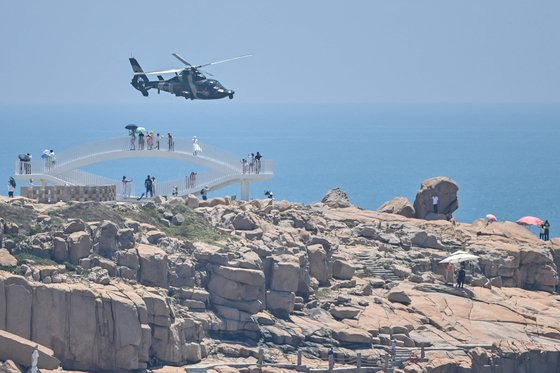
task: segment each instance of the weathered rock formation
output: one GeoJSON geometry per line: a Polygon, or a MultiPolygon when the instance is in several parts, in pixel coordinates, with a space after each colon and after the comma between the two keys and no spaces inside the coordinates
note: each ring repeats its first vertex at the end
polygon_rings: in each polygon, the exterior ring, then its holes
{"type": "Polygon", "coordinates": [[[423,181],[417,194],[414,203],[415,217],[420,219],[437,220],[446,220],[446,216],[453,213],[459,206],[457,197],[458,187],[455,181],[447,177],[440,177],[442,176],[429,179],[423,181]],[[438,213],[434,215],[433,208],[433,203],[432,198],[434,195],[438,197],[438,213]]]}
{"type": "Polygon", "coordinates": [[[382,204],[377,210],[378,212],[397,214],[409,218],[415,217],[415,212],[414,208],[411,204],[406,197],[395,197],[395,198],[382,204]]]}

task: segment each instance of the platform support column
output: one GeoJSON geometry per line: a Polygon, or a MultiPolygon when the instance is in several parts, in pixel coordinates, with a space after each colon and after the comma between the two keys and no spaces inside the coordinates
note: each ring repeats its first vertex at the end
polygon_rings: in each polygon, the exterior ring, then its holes
{"type": "Polygon", "coordinates": [[[249,199],[249,187],[250,183],[247,181],[242,181],[241,184],[241,200],[246,201],[250,200],[249,199]]]}

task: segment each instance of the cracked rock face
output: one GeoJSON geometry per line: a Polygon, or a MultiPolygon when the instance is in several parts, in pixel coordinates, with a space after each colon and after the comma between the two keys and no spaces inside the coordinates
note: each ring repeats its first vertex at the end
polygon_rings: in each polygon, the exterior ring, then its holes
{"type": "Polygon", "coordinates": [[[524,228],[512,223],[466,224],[412,219],[396,214],[362,210],[353,206],[306,205],[287,202],[211,200],[191,211],[185,201],[161,202],[149,206],[109,205],[138,219],[138,211],[169,212],[178,204],[186,207],[181,213],[191,221],[198,217],[220,232],[220,240],[206,241],[172,236],[157,220],[107,219],[53,222],[42,231],[19,241],[7,253],[16,260],[14,272],[0,271],[0,328],[49,348],[65,369],[100,370],[134,370],[158,364],[181,365],[201,361],[237,361],[258,356],[258,346],[264,347],[269,361],[293,362],[295,349],[304,350],[308,365],[323,363],[330,348],[346,359],[356,358],[357,352],[371,365],[390,349],[392,337],[403,351],[429,345],[428,361],[406,367],[410,371],[422,372],[461,369],[484,369],[491,363],[505,367],[512,361],[521,364],[534,360],[537,368],[548,371],[542,361],[559,361],[560,323],[560,299],[557,294],[560,241],[542,242],[524,228]],[[445,283],[453,280],[440,260],[460,248],[481,257],[467,269],[467,283],[463,290],[445,283]],[[462,345],[481,346],[461,353],[442,350],[462,345]]]}

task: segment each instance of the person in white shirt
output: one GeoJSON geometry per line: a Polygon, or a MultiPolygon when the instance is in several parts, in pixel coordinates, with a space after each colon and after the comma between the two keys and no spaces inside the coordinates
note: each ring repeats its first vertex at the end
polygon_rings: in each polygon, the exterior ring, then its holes
{"type": "Polygon", "coordinates": [[[12,198],[14,197],[14,193],[15,187],[11,184],[13,183],[8,183],[8,195],[11,199],[12,198]]]}
{"type": "Polygon", "coordinates": [[[439,199],[437,195],[433,195],[435,196],[432,196],[433,210],[433,211],[436,215],[438,212],[438,207],[439,199]]]}

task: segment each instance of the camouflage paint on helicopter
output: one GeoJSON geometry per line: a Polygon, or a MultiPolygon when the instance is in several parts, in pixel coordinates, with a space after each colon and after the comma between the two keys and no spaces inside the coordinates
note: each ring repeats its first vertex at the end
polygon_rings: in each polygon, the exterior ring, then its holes
{"type": "Polygon", "coordinates": [[[248,55],[241,56],[197,66],[193,66],[176,53],[172,54],[188,67],[182,68],[151,72],[144,72],[135,58],[129,58],[134,74],[131,84],[135,89],[141,92],[143,96],[148,96],[148,90],[157,88],[158,94],[162,91],[168,92],[187,99],[202,99],[207,100],[228,97],[232,99],[235,92],[227,89],[218,81],[214,79],[207,79],[205,75],[199,69],[203,67],[252,56],[248,55]],[[174,73],[175,77],[165,80],[161,74],[174,73]],[[157,75],[158,81],[150,81],[147,75],[157,75]]]}

